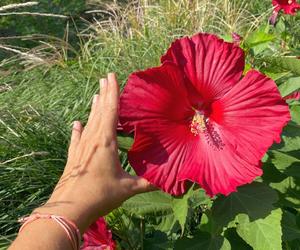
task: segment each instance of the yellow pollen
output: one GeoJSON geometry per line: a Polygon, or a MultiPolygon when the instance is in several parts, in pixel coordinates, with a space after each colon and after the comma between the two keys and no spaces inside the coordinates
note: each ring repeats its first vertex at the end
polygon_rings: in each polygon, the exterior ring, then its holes
{"type": "Polygon", "coordinates": [[[196,112],[194,116],[190,128],[191,126],[191,132],[196,136],[200,134],[200,132],[204,132],[206,129],[206,127],[205,116],[201,114],[198,112],[196,112]]]}

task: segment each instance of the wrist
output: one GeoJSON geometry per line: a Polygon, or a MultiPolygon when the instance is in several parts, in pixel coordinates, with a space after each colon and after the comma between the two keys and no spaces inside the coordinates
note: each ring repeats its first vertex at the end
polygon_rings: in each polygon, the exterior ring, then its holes
{"type": "Polygon", "coordinates": [[[49,201],[45,204],[35,209],[32,213],[49,214],[57,215],[58,216],[62,216],[74,222],[80,231],[81,234],[83,234],[92,222],[88,216],[87,217],[88,213],[78,204],[73,203],[75,202],[64,202],[66,203],[49,201]]]}

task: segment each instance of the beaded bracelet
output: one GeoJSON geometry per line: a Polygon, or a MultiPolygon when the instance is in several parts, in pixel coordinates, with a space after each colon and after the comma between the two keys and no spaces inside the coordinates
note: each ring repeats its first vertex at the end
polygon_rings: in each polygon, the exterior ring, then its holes
{"type": "Polygon", "coordinates": [[[49,214],[44,214],[36,213],[29,216],[21,218],[18,221],[23,224],[22,225],[19,230],[19,233],[23,230],[25,226],[34,221],[38,219],[51,219],[58,223],[61,227],[66,233],[68,238],[69,239],[73,249],[76,250],[80,249],[81,239],[81,235],[79,230],[75,223],[68,219],[62,216],[60,216],[49,214]]]}

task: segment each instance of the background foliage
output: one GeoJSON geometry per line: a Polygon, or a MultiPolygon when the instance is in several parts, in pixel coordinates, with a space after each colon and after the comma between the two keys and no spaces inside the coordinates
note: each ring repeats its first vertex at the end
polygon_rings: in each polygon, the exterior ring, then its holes
{"type": "MultiPolygon", "coordinates": [[[[124,86],[127,76],[134,71],[158,65],[160,57],[175,38],[201,31],[215,33],[231,42],[231,32],[238,32],[243,38],[241,46],[247,53],[246,71],[252,67],[257,68],[275,80],[283,97],[300,88],[300,44],[300,16],[280,16],[275,27],[269,26],[267,21],[272,11],[270,1],[207,0],[115,1],[51,1],[41,0],[36,6],[6,11],[16,12],[49,13],[66,15],[66,18],[19,15],[0,16],[0,129],[0,244],[4,250],[14,237],[18,227],[15,219],[28,213],[35,207],[46,200],[63,169],[72,121],[79,119],[86,122],[92,96],[98,89],[97,79],[111,71],[117,72],[120,83],[124,86]]],[[[231,249],[277,250],[281,249],[292,250],[300,249],[300,105],[299,101],[289,101],[292,120],[282,133],[282,143],[273,145],[263,160],[264,175],[251,184],[240,187],[237,192],[225,197],[221,195],[210,200],[198,186],[193,186],[183,197],[175,198],[159,191],[135,196],[106,217],[120,248],[127,249],[192,249],[226,250],[231,249]]],[[[133,171],[129,165],[124,151],[130,147],[132,139],[119,136],[121,165],[128,171],[133,171]]],[[[24,2],[4,0],[1,4],[24,2]]]]}

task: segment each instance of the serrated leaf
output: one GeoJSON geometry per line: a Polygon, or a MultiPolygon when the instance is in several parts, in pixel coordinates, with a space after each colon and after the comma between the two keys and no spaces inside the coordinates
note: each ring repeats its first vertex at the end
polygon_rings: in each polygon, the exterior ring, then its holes
{"type": "Polygon", "coordinates": [[[181,227],[182,231],[183,234],[187,218],[189,208],[189,204],[188,203],[191,195],[193,191],[191,187],[189,190],[184,196],[176,198],[176,197],[173,198],[173,202],[172,206],[174,213],[174,215],[177,219],[181,227]]]}
{"type": "Polygon", "coordinates": [[[212,208],[212,216],[217,225],[222,228],[227,226],[235,221],[236,217],[240,214],[245,214],[249,219],[249,221],[253,221],[268,216],[274,208],[273,203],[275,203],[278,199],[276,191],[264,184],[255,182],[254,183],[240,187],[238,188],[238,192],[233,193],[226,197],[222,196],[218,197],[214,202],[212,208]]]}
{"type": "Polygon", "coordinates": [[[185,238],[177,240],[176,244],[175,245],[175,250],[204,250],[229,250],[231,249],[230,244],[227,239],[222,236],[213,236],[208,233],[198,231],[200,232],[195,233],[193,238],[185,238]]]}
{"type": "MultiPolygon", "coordinates": [[[[282,83],[279,87],[279,90],[282,96],[284,97],[294,92],[295,91],[300,89],[300,77],[291,77],[293,78],[289,78],[286,82],[282,83]]],[[[300,63],[299,66],[300,68],[300,63]]]]}
{"type": "Polygon", "coordinates": [[[273,150],[269,152],[270,158],[271,161],[278,170],[283,173],[290,176],[300,177],[300,151],[292,152],[282,152],[273,150]]]}
{"type": "Polygon", "coordinates": [[[288,177],[278,183],[270,183],[270,186],[278,191],[279,197],[279,201],[278,203],[282,206],[292,207],[295,209],[300,210],[300,198],[299,200],[300,194],[300,178],[288,177]]]}
{"type": "Polygon", "coordinates": [[[296,239],[300,239],[300,229],[297,225],[296,220],[296,216],[293,214],[287,211],[284,211],[283,214],[282,221],[283,239],[283,240],[287,241],[291,241],[296,239]]]}
{"type": "Polygon", "coordinates": [[[282,234],[281,223],[282,212],[281,209],[272,210],[271,213],[264,218],[257,219],[251,222],[246,215],[239,215],[240,218],[237,219],[237,232],[241,238],[245,240],[249,245],[253,247],[254,250],[281,250],[282,248],[281,238],[282,234]]]}
{"type": "Polygon", "coordinates": [[[205,194],[203,190],[190,188],[188,192],[181,197],[173,197],[165,193],[158,191],[147,193],[140,194],[133,197],[123,203],[122,207],[126,210],[133,214],[137,215],[139,217],[152,216],[151,220],[154,228],[161,231],[168,232],[175,226],[177,222],[179,223],[183,233],[188,216],[189,209],[191,209],[196,199],[197,202],[202,201],[209,200],[205,194]]]}
{"type": "Polygon", "coordinates": [[[266,31],[267,27],[266,26],[262,26],[260,27],[251,33],[250,34],[245,40],[245,43],[248,48],[252,48],[259,45],[273,41],[276,37],[272,34],[267,33],[266,31]]]}
{"type": "Polygon", "coordinates": [[[130,212],[138,215],[143,216],[151,214],[154,215],[157,213],[172,213],[172,198],[171,196],[160,191],[155,191],[153,192],[145,193],[136,195],[132,197],[123,203],[122,207],[126,210],[130,212]]]}

